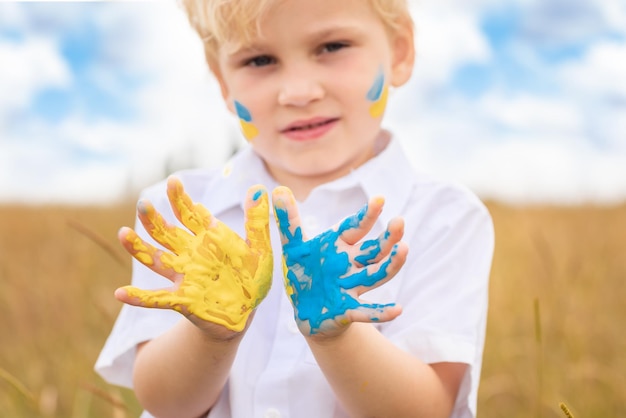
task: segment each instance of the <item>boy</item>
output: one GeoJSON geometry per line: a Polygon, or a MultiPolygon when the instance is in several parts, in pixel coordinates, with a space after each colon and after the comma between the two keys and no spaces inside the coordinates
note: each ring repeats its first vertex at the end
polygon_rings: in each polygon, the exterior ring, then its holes
{"type": "Polygon", "coordinates": [[[405,0],[187,0],[189,19],[204,41],[208,64],[219,82],[227,107],[238,116],[249,144],[219,172],[188,171],[144,191],[136,231],[121,229],[120,241],[134,257],[133,286],[116,290],[116,298],[126,303],[95,367],[111,383],[133,387],[141,404],[156,417],[474,417],[486,321],[488,278],[493,248],[491,220],[483,205],[466,190],[435,181],[411,168],[396,139],[380,127],[388,88],[404,84],[412,73],[414,54],[412,23],[405,0]],[[276,223],[268,221],[269,200],[266,188],[271,190],[276,223]],[[359,299],[365,291],[373,304],[359,299]]]}

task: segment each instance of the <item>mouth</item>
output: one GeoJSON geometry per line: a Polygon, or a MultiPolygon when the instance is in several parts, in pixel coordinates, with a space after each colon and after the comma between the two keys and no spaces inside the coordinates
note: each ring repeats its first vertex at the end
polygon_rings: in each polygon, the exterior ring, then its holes
{"type": "Polygon", "coordinates": [[[299,132],[309,131],[314,130],[325,127],[332,124],[338,120],[338,118],[317,118],[312,120],[304,121],[299,121],[291,124],[281,131],[282,133],[299,132]]]}

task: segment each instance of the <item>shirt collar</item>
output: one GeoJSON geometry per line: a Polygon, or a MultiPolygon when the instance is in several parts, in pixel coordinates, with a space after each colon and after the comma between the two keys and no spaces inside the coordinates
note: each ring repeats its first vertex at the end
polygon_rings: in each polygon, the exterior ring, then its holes
{"type": "MultiPolygon", "coordinates": [[[[393,135],[387,145],[379,154],[346,176],[318,187],[329,190],[340,191],[359,186],[364,192],[368,199],[377,196],[383,196],[385,200],[385,207],[379,219],[386,224],[394,217],[399,215],[405,208],[413,185],[414,171],[398,139],[393,135]]],[[[248,188],[256,184],[264,184],[270,193],[278,184],[267,172],[262,161],[249,145],[247,146],[222,166],[221,173],[214,177],[212,186],[208,187],[204,198],[204,202],[210,202],[209,206],[218,218],[220,213],[237,206],[243,207],[244,199],[248,188]]]]}
{"type": "Polygon", "coordinates": [[[251,146],[247,145],[223,165],[219,172],[213,178],[204,195],[204,201],[209,202],[212,213],[218,217],[220,213],[238,206],[243,209],[246,194],[249,187],[258,184],[262,184],[267,188],[270,193],[277,185],[270,175],[268,174],[262,161],[253,150],[251,146]]]}
{"type": "Polygon", "coordinates": [[[368,199],[377,196],[385,197],[385,206],[379,220],[385,224],[398,215],[404,210],[409,198],[415,177],[414,170],[403,149],[398,138],[391,136],[386,147],[374,157],[344,177],[319,187],[329,190],[340,191],[355,187],[361,188],[368,199]]]}
{"type": "Polygon", "coordinates": [[[403,212],[410,196],[415,176],[413,168],[398,138],[392,137],[387,147],[376,156],[361,167],[353,172],[354,176],[358,178],[361,186],[368,197],[381,196],[385,197],[385,206],[380,219],[386,223],[403,212]]]}

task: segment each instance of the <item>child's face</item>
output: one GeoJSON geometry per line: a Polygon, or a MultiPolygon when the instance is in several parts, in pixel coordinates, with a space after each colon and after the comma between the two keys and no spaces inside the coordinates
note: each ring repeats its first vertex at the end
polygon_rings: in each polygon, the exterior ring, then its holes
{"type": "Polygon", "coordinates": [[[371,158],[375,141],[379,133],[387,86],[403,84],[408,78],[412,67],[412,30],[392,39],[381,20],[364,0],[288,0],[281,3],[260,22],[261,35],[252,44],[233,51],[223,47],[219,54],[219,67],[216,72],[229,108],[239,116],[244,133],[258,154],[264,159],[271,174],[281,183],[293,187],[307,183],[311,187],[342,176],[371,158]]]}

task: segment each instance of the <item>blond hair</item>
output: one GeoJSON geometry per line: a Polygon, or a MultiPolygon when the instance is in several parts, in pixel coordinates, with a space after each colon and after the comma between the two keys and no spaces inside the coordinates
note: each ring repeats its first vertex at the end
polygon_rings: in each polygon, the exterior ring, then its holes
{"type": "MultiPolygon", "coordinates": [[[[217,65],[217,56],[220,46],[227,45],[236,47],[250,43],[259,35],[259,23],[263,16],[280,2],[286,0],[180,0],[186,12],[192,27],[198,34],[203,42],[206,60],[211,68],[215,69],[217,65]]],[[[401,20],[411,22],[407,0],[361,0],[367,1],[389,31],[393,33],[401,20]]]]}

